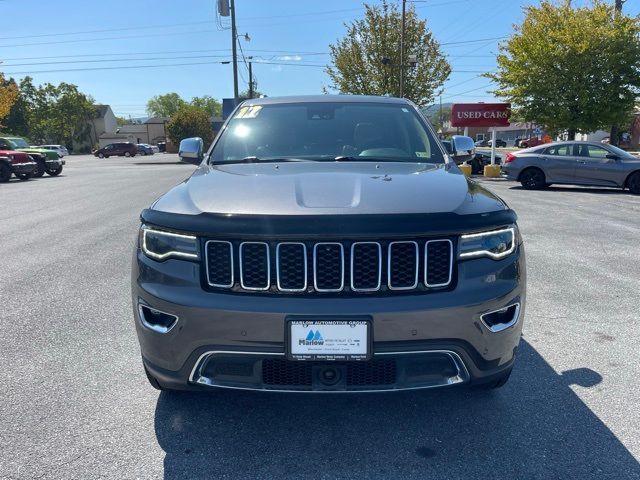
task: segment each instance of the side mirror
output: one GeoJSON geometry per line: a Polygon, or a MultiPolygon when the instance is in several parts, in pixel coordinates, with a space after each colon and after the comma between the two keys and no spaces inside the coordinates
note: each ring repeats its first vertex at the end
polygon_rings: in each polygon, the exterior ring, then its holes
{"type": "Polygon", "coordinates": [[[198,164],[202,161],[203,157],[203,151],[204,147],[202,138],[198,137],[193,137],[185,139],[180,142],[178,155],[179,155],[180,160],[187,163],[198,164]]]}
{"type": "Polygon", "coordinates": [[[467,136],[458,135],[454,135],[451,140],[452,155],[457,159],[455,160],[466,161],[472,159],[475,154],[475,145],[473,139],[467,136]]]}
{"type": "Polygon", "coordinates": [[[612,160],[616,161],[620,159],[621,158],[617,155],[612,153],[608,153],[607,155],[606,153],[606,158],[612,160]]]}

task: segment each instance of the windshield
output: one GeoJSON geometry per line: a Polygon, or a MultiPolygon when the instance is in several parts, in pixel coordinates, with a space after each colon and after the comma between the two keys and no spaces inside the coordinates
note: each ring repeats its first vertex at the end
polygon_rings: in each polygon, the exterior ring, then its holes
{"type": "Polygon", "coordinates": [[[613,153],[621,157],[625,157],[638,158],[636,157],[630,153],[618,147],[613,145],[609,145],[608,147],[612,152],[613,153]]]}
{"type": "Polygon", "coordinates": [[[435,139],[413,108],[403,104],[322,102],[249,106],[239,108],[211,152],[210,160],[214,162],[235,162],[252,157],[255,161],[275,159],[332,160],[338,157],[345,161],[364,160],[439,163],[444,163],[444,157],[435,139]]]}
{"type": "Polygon", "coordinates": [[[29,145],[24,139],[20,138],[11,138],[10,141],[15,147],[16,148],[25,148],[29,147],[29,145]]]}

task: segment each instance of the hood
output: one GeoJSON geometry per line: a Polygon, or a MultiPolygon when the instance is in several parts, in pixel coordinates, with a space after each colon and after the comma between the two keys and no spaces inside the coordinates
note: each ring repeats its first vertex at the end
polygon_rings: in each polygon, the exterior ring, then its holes
{"type": "Polygon", "coordinates": [[[191,177],[156,201],[152,208],[159,211],[195,215],[202,213],[272,215],[395,214],[453,212],[461,214],[482,213],[507,209],[505,203],[478,184],[467,179],[454,164],[438,165],[415,163],[329,162],[292,162],[288,163],[234,164],[213,166],[201,165],[191,177]]]}
{"type": "Polygon", "coordinates": [[[0,157],[7,157],[11,155],[13,158],[13,163],[22,163],[31,162],[30,157],[25,153],[21,151],[5,150],[0,150],[0,157]]]}
{"type": "Polygon", "coordinates": [[[30,147],[26,148],[20,148],[19,151],[20,151],[28,153],[37,153],[42,155],[49,159],[58,159],[59,157],[58,153],[56,151],[38,148],[36,147],[30,147]]]}

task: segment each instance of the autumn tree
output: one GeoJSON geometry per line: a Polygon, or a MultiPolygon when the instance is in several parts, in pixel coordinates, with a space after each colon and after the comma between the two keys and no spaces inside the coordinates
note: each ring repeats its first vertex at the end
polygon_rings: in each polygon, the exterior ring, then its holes
{"type": "Polygon", "coordinates": [[[210,120],[210,115],[197,107],[187,105],[178,110],[172,117],[166,126],[168,135],[172,142],[177,145],[185,138],[194,137],[201,137],[207,147],[213,140],[213,132],[210,120]]]}
{"type": "Polygon", "coordinates": [[[539,5],[525,7],[525,19],[509,40],[500,46],[496,73],[486,75],[498,84],[495,94],[512,103],[516,112],[525,120],[544,125],[552,132],[567,132],[569,139],[574,139],[577,132],[586,133],[625,123],[634,106],[640,87],[640,18],[615,14],[613,6],[598,0],[587,6],[574,8],[569,0],[565,0],[560,4],[544,0],[539,5]]]}
{"type": "Polygon", "coordinates": [[[14,81],[6,81],[3,75],[0,72],[0,127],[2,127],[2,122],[10,113],[19,95],[18,88],[14,81]]]}
{"type": "Polygon", "coordinates": [[[384,0],[378,5],[365,5],[365,17],[346,25],[346,35],[330,47],[331,60],[333,64],[325,69],[332,82],[331,88],[342,93],[366,95],[399,95],[400,65],[404,63],[404,96],[420,105],[427,105],[431,103],[451,73],[451,68],[441,51],[440,46],[427,26],[425,20],[419,19],[413,5],[408,6],[406,14],[406,29],[404,45],[405,59],[400,59],[401,14],[396,5],[384,0]],[[415,55],[416,61],[415,66],[408,66],[409,55],[415,55]]]}

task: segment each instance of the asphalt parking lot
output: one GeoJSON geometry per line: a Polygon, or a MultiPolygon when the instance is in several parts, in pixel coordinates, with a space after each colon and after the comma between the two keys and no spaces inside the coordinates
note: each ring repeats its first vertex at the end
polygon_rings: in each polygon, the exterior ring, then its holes
{"type": "Polygon", "coordinates": [[[0,386],[0,479],[250,478],[593,479],[640,479],[640,421],[638,393],[640,373],[640,321],[637,316],[640,287],[640,197],[614,190],[554,186],[544,191],[525,191],[512,182],[480,180],[516,209],[527,250],[529,284],[524,336],[514,374],[505,388],[488,394],[461,388],[408,393],[355,395],[291,395],[226,392],[202,393],[158,393],[148,385],[141,366],[130,306],[130,261],[140,211],[171,186],[185,179],[195,167],[179,163],[175,155],[159,154],[149,157],[97,159],[88,156],[70,157],[61,176],[0,185],[0,237],[3,245],[0,266],[0,386]]]}

